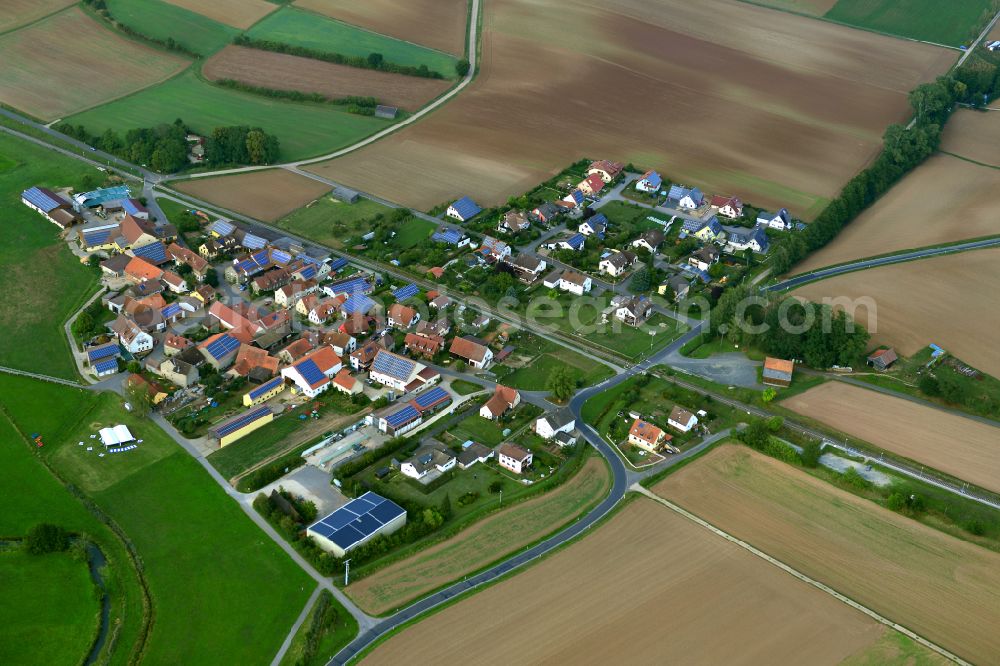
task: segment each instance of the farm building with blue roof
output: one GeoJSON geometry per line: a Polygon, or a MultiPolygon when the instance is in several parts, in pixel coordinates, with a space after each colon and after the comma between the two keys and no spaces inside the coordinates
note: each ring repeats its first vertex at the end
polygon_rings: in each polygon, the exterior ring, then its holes
{"type": "Polygon", "coordinates": [[[468,197],[463,197],[452,204],[447,210],[447,216],[463,222],[467,221],[480,213],[481,209],[473,200],[468,197]]]}

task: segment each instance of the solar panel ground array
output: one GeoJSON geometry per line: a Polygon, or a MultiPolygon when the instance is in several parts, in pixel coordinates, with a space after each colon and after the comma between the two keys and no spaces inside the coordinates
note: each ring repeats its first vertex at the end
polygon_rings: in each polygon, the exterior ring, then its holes
{"type": "Polygon", "coordinates": [[[309,531],[314,532],[333,542],[342,549],[346,550],[374,534],[378,529],[405,514],[405,510],[393,502],[371,492],[366,493],[313,524],[309,527],[309,531]]]}

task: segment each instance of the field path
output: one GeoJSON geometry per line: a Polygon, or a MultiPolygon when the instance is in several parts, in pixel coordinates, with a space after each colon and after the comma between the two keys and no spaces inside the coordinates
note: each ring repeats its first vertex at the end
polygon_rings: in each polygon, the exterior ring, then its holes
{"type": "Polygon", "coordinates": [[[968,47],[955,65],[955,69],[962,66],[962,65],[969,56],[980,44],[986,37],[1000,18],[1000,11],[998,11],[989,23],[985,26],[983,30],[974,42],[968,47]]]}

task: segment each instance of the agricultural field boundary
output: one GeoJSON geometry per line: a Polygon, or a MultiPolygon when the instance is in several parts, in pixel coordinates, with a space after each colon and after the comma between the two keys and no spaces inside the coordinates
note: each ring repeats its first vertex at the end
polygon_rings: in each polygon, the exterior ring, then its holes
{"type": "Polygon", "coordinates": [[[682,516],[745,550],[819,590],[828,594],[886,626],[893,629],[933,651],[954,662],[963,666],[972,666],[969,662],[886,617],[838,592],[834,589],[800,572],[792,567],[728,533],[666,499],[659,497],[643,486],[637,483],[631,486],[630,490],[637,492],[670,509],[682,516]]]}

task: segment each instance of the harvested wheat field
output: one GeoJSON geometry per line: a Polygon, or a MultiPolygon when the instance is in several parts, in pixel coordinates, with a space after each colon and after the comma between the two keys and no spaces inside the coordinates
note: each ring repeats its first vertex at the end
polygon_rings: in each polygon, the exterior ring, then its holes
{"type": "Polygon", "coordinates": [[[648,499],[642,497],[572,546],[512,577],[423,620],[377,647],[368,658],[373,663],[467,664],[472,654],[476,664],[547,663],[692,663],[692,655],[705,664],[835,663],[878,642],[885,628],[868,617],[648,499]]]}
{"type": "Polygon", "coordinates": [[[1000,155],[996,149],[1000,142],[1000,113],[975,111],[968,109],[959,109],[950,118],[943,132],[941,150],[978,162],[1000,168],[1000,155]]]}
{"type": "Polygon", "coordinates": [[[197,178],[173,184],[177,190],[224,208],[262,220],[272,222],[303,206],[330,191],[331,187],[318,181],[281,169],[275,169],[211,178],[197,178]]]}
{"type": "Polygon", "coordinates": [[[842,230],[832,242],[793,268],[792,273],[800,273],[871,256],[991,235],[1000,234],[1000,199],[995,195],[1000,188],[1000,170],[981,166],[947,155],[939,154],[933,156],[914,170],[842,230]]]}
{"type": "Polygon", "coordinates": [[[1000,429],[966,418],[866,389],[837,382],[827,382],[781,402],[783,406],[884,449],[989,489],[1000,492],[1000,429]]]}
{"type": "Polygon", "coordinates": [[[341,98],[349,96],[363,96],[376,97],[382,103],[413,111],[423,106],[446,91],[452,84],[447,80],[423,78],[356,68],[313,59],[230,45],[204,63],[202,73],[208,80],[230,79],[255,86],[282,90],[319,93],[331,98],[341,98]]]}
{"type": "Polygon", "coordinates": [[[811,15],[809,16],[821,17],[829,11],[837,2],[837,0],[754,0],[753,4],[757,4],[781,10],[796,12],[811,15]]]}
{"type": "Polygon", "coordinates": [[[723,446],[657,484],[655,492],[724,530],[951,651],[975,663],[995,663],[1000,650],[1000,606],[995,593],[1000,587],[1000,554],[950,536],[850,494],[776,460],[738,446],[723,446]]]}
{"type": "Polygon", "coordinates": [[[407,0],[403,3],[396,0],[366,0],[362,3],[355,0],[295,0],[295,6],[322,14],[338,20],[390,36],[460,56],[465,48],[468,11],[468,0],[407,0]]]}
{"type": "Polygon", "coordinates": [[[785,206],[808,220],[877,151],[885,125],[908,117],[907,90],[947,69],[954,57],[949,51],[729,0],[667,0],[653,5],[636,0],[541,0],[493,0],[485,5],[481,74],[461,95],[431,116],[353,154],[310,167],[324,175],[424,210],[466,193],[482,204],[495,204],[522,192],[581,157],[607,158],[657,168],[670,177],[715,192],[733,193],[762,206],[785,206]]]}
{"type": "Polygon", "coordinates": [[[4,0],[0,14],[0,32],[5,32],[39,19],[68,6],[74,4],[73,0],[4,0]]]}
{"type": "Polygon", "coordinates": [[[611,484],[608,467],[599,458],[590,458],[574,477],[555,490],[495,514],[473,525],[447,540],[351,584],[344,590],[362,609],[371,614],[380,615],[520,549],[567,524],[606,495],[611,484]]]}
{"type": "Polygon", "coordinates": [[[0,101],[39,118],[53,120],[139,90],[169,77],[187,66],[187,60],[123,37],[99,24],[76,7],[0,37],[0,101]]]}
{"type": "Polygon", "coordinates": [[[244,30],[250,27],[264,17],[277,9],[280,3],[274,3],[263,0],[212,0],[208,3],[204,0],[164,0],[170,4],[178,6],[224,24],[244,30]]]}
{"type": "Polygon", "coordinates": [[[862,307],[853,312],[855,319],[867,327],[874,343],[891,345],[904,355],[911,355],[931,343],[936,343],[967,363],[991,375],[1000,377],[1000,347],[996,344],[1000,321],[1000,311],[986,295],[1000,293],[1000,249],[985,249],[886,266],[845,274],[803,286],[792,293],[796,296],[820,303],[826,298],[849,299],[871,298],[876,305],[874,316],[868,308],[862,307]]]}

